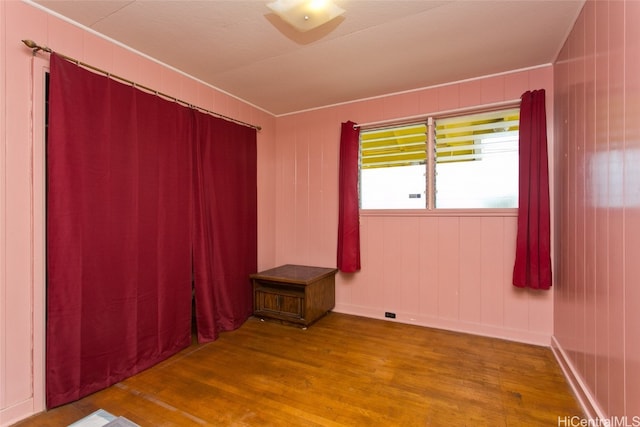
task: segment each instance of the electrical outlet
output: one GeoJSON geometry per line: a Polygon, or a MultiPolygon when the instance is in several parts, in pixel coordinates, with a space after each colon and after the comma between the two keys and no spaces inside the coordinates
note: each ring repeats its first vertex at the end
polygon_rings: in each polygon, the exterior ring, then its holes
{"type": "Polygon", "coordinates": [[[391,312],[385,312],[385,317],[388,318],[396,318],[396,314],[391,312]]]}

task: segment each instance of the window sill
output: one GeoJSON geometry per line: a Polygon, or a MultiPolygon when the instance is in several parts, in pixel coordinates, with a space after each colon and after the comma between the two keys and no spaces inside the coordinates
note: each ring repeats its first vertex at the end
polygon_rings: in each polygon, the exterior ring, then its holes
{"type": "Polygon", "coordinates": [[[519,209],[515,208],[489,209],[479,208],[477,209],[389,209],[359,209],[360,216],[365,217],[517,217],[519,209]]]}

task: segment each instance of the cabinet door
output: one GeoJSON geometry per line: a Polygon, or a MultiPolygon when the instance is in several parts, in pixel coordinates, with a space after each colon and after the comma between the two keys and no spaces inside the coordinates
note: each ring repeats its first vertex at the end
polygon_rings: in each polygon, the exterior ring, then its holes
{"type": "Polygon", "coordinates": [[[297,296],[281,295],[280,298],[280,313],[283,315],[290,316],[301,319],[304,318],[303,307],[303,299],[297,296]]]}
{"type": "Polygon", "coordinates": [[[263,311],[274,312],[276,313],[280,311],[279,305],[280,307],[279,295],[270,292],[256,291],[256,310],[263,311]]]}
{"type": "Polygon", "coordinates": [[[304,317],[303,308],[303,297],[294,295],[281,294],[258,289],[255,293],[256,302],[255,307],[257,313],[261,313],[267,315],[275,315],[279,317],[283,316],[297,319],[301,319],[304,317]]]}

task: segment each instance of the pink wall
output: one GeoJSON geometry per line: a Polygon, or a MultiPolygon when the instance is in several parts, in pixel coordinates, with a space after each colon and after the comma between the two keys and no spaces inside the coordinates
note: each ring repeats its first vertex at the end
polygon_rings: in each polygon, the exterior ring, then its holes
{"type": "MultiPolygon", "coordinates": [[[[396,321],[475,333],[546,345],[550,343],[553,321],[553,292],[520,290],[511,285],[516,229],[516,212],[507,210],[481,214],[476,211],[401,215],[361,214],[362,271],[351,275],[339,274],[337,278],[336,311],[383,319],[385,311],[396,312],[396,321]]],[[[278,118],[276,150],[276,264],[289,263],[335,266],[337,225],[337,195],[339,136],[341,122],[352,120],[360,123],[412,116],[515,100],[529,89],[546,88],[550,134],[552,130],[553,73],[551,66],[517,72],[304,112],[278,118]]]]}
{"type": "Polygon", "coordinates": [[[180,73],[52,16],[23,2],[2,0],[0,6],[0,84],[2,94],[0,101],[0,425],[4,426],[44,409],[44,232],[43,79],[48,63],[47,55],[40,54],[34,59],[30,50],[21,43],[20,39],[32,39],[55,50],[199,106],[247,122],[261,125],[264,129],[258,133],[259,193],[259,249],[261,264],[271,264],[273,260],[273,227],[275,211],[273,207],[275,118],[266,113],[180,73]]]}
{"type": "Polygon", "coordinates": [[[555,63],[556,183],[557,258],[554,334],[553,346],[577,392],[592,416],[640,416],[640,290],[639,286],[640,268],[640,63],[640,1],[600,1],[588,0],[555,63]]]}

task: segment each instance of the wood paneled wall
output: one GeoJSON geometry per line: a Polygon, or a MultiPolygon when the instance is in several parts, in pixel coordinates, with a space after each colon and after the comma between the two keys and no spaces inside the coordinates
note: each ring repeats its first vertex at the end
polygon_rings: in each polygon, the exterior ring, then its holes
{"type": "Polygon", "coordinates": [[[640,421],[640,294],[640,167],[640,30],[637,23],[640,18],[640,3],[636,1],[603,1],[588,0],[555,63],[557,191],[556,195],[557,251],[554,346],[575,386],[592,416],[609,417],[629,416],[628,423],[640,421]]]}
{"type": "Polygon", "coordinates": [[[388,311],[396,313],[396,320],[410,323],[548,345],[552,322],[552,294],[548,292],[534,292],[512,287],[511,280],[515,250],[516,216],[507,214],[481,216],[454,214],[408,217],[365,216],[361,218],[363,262],[364,267],[361,273],[355,275],[340,288],[338,310],[380,318],[388,311]]]}

